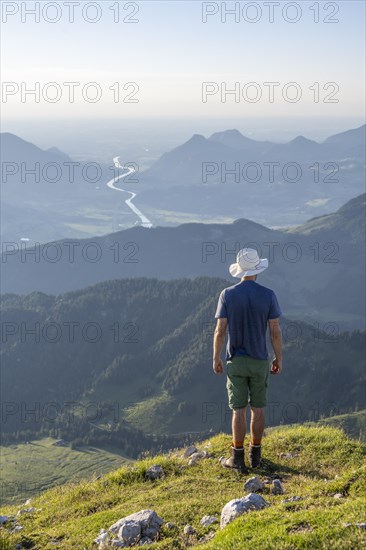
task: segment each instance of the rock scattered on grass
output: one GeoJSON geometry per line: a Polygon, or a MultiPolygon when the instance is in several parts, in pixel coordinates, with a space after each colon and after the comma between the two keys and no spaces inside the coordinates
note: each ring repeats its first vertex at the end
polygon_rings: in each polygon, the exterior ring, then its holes
{"type": "Polygon", "coordinates": [[[22,515],[28,513],[32,513],[36,511],[37,510],[33,507],[30,507],[25,509],[21,509],[17,512],[17,516],[22,515]]]}
{"type": "Polygon", "coordinates": [[[300,496],[293,496],[283,500],[282,503],[294,502],[299,501],[304,499],[300,496]]]}
{"type": "Polygon", "coordinates": [[[124,522],[121,526],[118,531],[118,539],[122,542],[127,546],[131,546],[138,543],[142,537],[141,526],[140,522],[132,520],[124,522]]]}
{"type": "Polygon", "coordinates": [[[255,476],[250,478],[245,482],[244,487],[244,491],[247,491],[255,493],[255,492],[262,491],[264,487],[264,486],[259,477],[255,476]]]}
{"type": "Polygon", "coordinates": [[[299,451],[293,451],[295,452],[290,452],[282,453],[281,452],[280,457],[286,459],[291,459],[297,457],[299,453],[297,452],[299,451]]]}
{"type": "Polygon", "coordinates": [[[218,518],[214,516],[206,515],[200,520],[200,524],[204,526],[205,527],[207,527],[213,524],[214,523],[218,522],[218,518]]]}
{"type": "Polygon", "coordinates": [[[334,494],[333,498],[338,499],[339,499],[343,498],[343,494],[341,493],[338,493],[334,494]]]}
{"type": "Polygon", "coordinates": [[[188,465],[191,466],[195,465],[196,464],[202,459],[208,458],[209,455],[207,451],[196,451],[198,452],[194,452],[190,457],[188,465]]]}
{"type": "Polygon", "coordinates": [[[193,535],[197,532],[196,531],[192,525],[186,524],[183,530],[183,531],[185,535],[193,535]]]}
{"type": "Polygon", "coordinates": [[[308,533],[313,531],[313,529],[311,525],[307,523],[301,523],[288,530],[289,533],[300,534],[308,533]]]}
{"type": "Polygon", "coordinates": [[[345,527],[349,527],[354,526],[362,529],[366,529],[366,524],[365,522],[361,522],[355,523],[346,522],[342,524],[345,527]]]}
{"type": "Polygon", "coordinates": [[[111,525],[108,530],[102,529],[94,542],[99,545],[100,549],[105,548],[110,544],[116,547],[129,547],[135,545],[142,545],[149,544],[155,540],[164,522],[153,510],[141,510],[141,511],[123,518],[111,525]],[[111,540],[111,534],[118,537],[111,540]]]}
{"type": "Polygon", "coordinates": [[[94,543],[98,544],[99,546],[99,548],[103,548],[107,545],[110,540],[110,537],[108,531],[105,529],[101,529],[101,530],[98,536],[94,539],[94,543]]]}
{"type": "Polygon", "coordinates": [[[284,494],[284,489],[282,484],[280,480],[278,479],[274,479],[273,482],[273,486],[271,490],[272,494],[275,495],[280,495],[284,494]]]}
{"type": "Polygon", "coordinates": [[[184,453],[184,458],[188,458],[189,457],[194,453],[198,452],[197,446],[191,445],[187,447],[184,453]]]}
{"type": "Polygon", "coordinates": [[[160,465],[151,465],[146,472],[146,477],[151,480],[155,480],[161,478],[165,476],[165,473],[163,469],[160,465]]]}
{"type": "Polygon", "coordinates": [[[249,511],[254,510],[260,510],[270,505],[259,495],[254,493],[251,493],[246,496],[240,499],[234,499],[228,502],[223,508],[221,514],[220,527],[223,528],[228,524],[241,515],[249,511]]]}
{"type": "Polygon", "coordinates": [[[19,524],[18,519],[17,521],[17,516],[11,515],[10,516],[0,515],[0,525],[5,526],[1,529],[7,530],[7,532],[13,534],[18,532],[22,530],[23,526],[19,524]]]}
{"type": "Polygon", "coordinates": [[[23,526],[22,526],[18,524],[14,526],[9,532],[12,533],[16,533],[22,530],[23,530],[23,526]]]}
{"type": "Polygon", "coordinates": [[[165,525],[165,528],[170,530],[175,528],[176,526],[175,524],[171,522],[167,522],[165,525]]]}
{"type": "Polygon", "coordinates": [[[0,523],[1,525],[7,523],[9,521],[9,517],[4,515],[5,516],[1,515],[0,516],[0,523]]]}

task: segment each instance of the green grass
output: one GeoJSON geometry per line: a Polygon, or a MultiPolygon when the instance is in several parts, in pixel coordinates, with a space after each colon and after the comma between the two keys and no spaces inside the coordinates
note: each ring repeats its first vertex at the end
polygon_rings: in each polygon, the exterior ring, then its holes
{"type": "Polygon", "coordinates": [[[365,442],[366,442],[366,410],[357,411],[357,412],[334,416],[328,418],[322,419],[318,422],[321,424],[342,428],[347,434],[355,438],[358,438],[365,442]]]}
{"type": "Polygon", "coordinates": [[[23,443],[1,447],[0,460],[0,469],[2,488],[2,504],[20,503],[35,494],[57,485],[61,485],[70,481],[76,481],[105,473],[126,463],[127,459],[120,454],[116,449],[101,449],[93,447],[83,447],[79,449],[72,449],[68,446],[54,446],[55,438],[43,438],[36,440],[31,440],[29,444],[23,443]]]}
{"type": "MultiPolygon", "coordinates": [[[[220,456],[228,454],[231,441],[229,435],[219,435],[199,445],[202,449],[206,446],[213,456],[190,468],[181,450],[164,455],[147,458],[109,473],[97,480],[72,483],[49,490],[32,500],[31,505],[38,510],[32,515],[20,517],[24,530],[14,535],[5,535],[3,545],[22,542],[29,548],[91,549],[93,540],[102,528],[107,528],[118,519],[141,509],[152,508],[167,522],[173,522],[177,527],[171,532],[163,527],[160,540],[149,547],[153,549],[181,549],[190,546],[216,550],[253,548],[260,549],[357,549],[366,546],[366,533],[362,528],[342,526],[346,522],[354,523],[365,521],[366,459],[366,445],[360,441],[348,438],[342,430],[331,426],[285,426],[269,430],[263,441],[264,468],[255,472],[259,476],[275,473],[281,475],[286,493],[283,497],[271,495],[267,485],[263,496],[271,505],[263,511],[247,513],[221,531],[217,523],[207,529],[200,526],[200,519],[207,514],[219,516],[222,508],[229,500],[243,496],[243,481],[248,477],[223,469],[217,460],[220,456]],[[153,463],[159,463],[166,471],[166,478],[153,482],[145,480],[146,469],[153,463]],[[197,530],[198,536],[183,536],[183,526],[190,522],[197,530]],[[198,539],[212,530],[217,533],[210,543],[199,544],[198,539]],[[282,503],[283,498],[299,494],[304,500],[288,504],[282,503]],[[284,458],[281,454],[296,451],[297,455],[292,458],[284,458]],[[345,496],[338,500],[332,496],[339,491],[345,496]]],[[[18,507],[4,507],[2,514],[16,514],[18,507]]]]}

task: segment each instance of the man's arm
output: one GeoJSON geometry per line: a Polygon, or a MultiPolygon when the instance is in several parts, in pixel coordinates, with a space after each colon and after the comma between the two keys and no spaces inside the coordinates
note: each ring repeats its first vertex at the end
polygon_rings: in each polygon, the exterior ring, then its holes
{"type": "Polygon", "coordinates": [[[227,327],[227,318],[218,318],[214,334],[213,355],[213,369],[216,374],[221,374],[223,371],[223,362],[221,356],[222,351],[225,339],[227,327]]]}
{"type": "Polygon", "coordinates": [[[273,373],[280,373],[282,369],[282,337],[281,328],[279,322],[279,317],[274,319],[269,319],[269,325],[271,342],[275,355],[276,361],[278,366],[278,370],[273,373]]]}

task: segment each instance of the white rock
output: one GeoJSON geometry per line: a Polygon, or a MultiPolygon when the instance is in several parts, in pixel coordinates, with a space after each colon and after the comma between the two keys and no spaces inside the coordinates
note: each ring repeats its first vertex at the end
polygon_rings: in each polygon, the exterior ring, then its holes
{"type": "Polygon", "coordinates": [[[278,479],[274,479],[273,482],[273,486],[271,491],[273,495],[279,495],[284,494],[284,489],[280,480],[278,479]]]}
{"type": "Polygon", "coordinates": [[[200,451],[193,453],[190,457],[190,459],[188,465],[191,466],[197,464],[200,460],[208,457],[208,453],[205,451],[200,451]]]}
{"type": "Polygon", "coordinates": [[[280,456],[281,458],[290,459],[297,457],[299,453],[297,452],[299,451],[293,451],[295,452],[291,452],[281,453],[280,456]]]}
{"type": "Polygon", "coordinates": [[[183,531],[185,535],[192,535],[196,533],[196,531],[193,527],[193,526],[188,524],[187,526],[186,524],[183,531]]]}
{"type": "Polygon", "coordinates": [[[356,526],[362,529],[366,529],[366,524],[365,522],[361,522],[359,523],[355,523],[355,527],[356,526]]]}
{"type": "Polygon", "coordinates": [[[124,522],[121,526],[118,532],[118,539],[122,542],[127,546],[135,545],[140,541],[141,537],[141,526],[139,522],[131,520],[124,522]]]}
{"type": "Polygon", "coordinates": [[[298,501],[302,500],[302,497],[300,496],[293,496],[283,500],[282,503],[285,503],[298,501]]]}
{"type": "Polygon", "coordinates": [[[153,510],[141,510],[141,511],[122,518],[109,527],[109,531],[114,534],[118,534],[118,539],[124,542],[125,546],[130,545],[133,539],[135,544],[145,537],[154,540],[160,531],[163,521],[153,510]]]}
{"type": "Polygon", "coordinates": [[[344,496],[340,493],[335,493],[337,494],[334,494],[333,498],[338,499],[344,498],[342,497],[344,496]]]}
{"type": "Polygon", "coordinates": [[[254,493],[251,493],[246,496],[240,499],[234,499],[228,502],[223,508],[221,514],[220,527],[223,528],[239,516],[251,510],[259,510],[270,505],[259,495],[254,493]]]}
{"type": "Polygon", "coordinates": [[[155,480],[164,477],[165,473],[163,469],[160,465],[151,465],[146,472],[146,477],[151,480],[155,480]]]}
{"type": "Polygon", "coordinates": [[[105,529],[101,529],[100,533],[99,534],[94,541],[95,543],[99,545],[100,550],[101,549],[106,547],[110,539],[108,531],[105,529]]]}
{"type": "Polygon", "coordinates": [[[245,482],[244,487],[244,491],[256,492],[259,491],[263,490],[264,486],[259,477],[255,476],[250,478],[245,482]]]}
{"type": "Polygon", "coordinates": [[[9,517],[4,515],[5,516],[1,515],[0,516],[0,524],[3,524],[7,522],[8,520],[9,522],[9,517]]]}
{"type": "Polygon", "coordinates": [[[31,508],[22,509],[17,512],[17,516],[19,516],[27,513],[31,513],[35,512],[36,509],[33,507],[29,507],[31,508]]]}
{"type": "Polygon", "coordinates": [[[168,529],[174,529],[176,527],[175,524],[171,522],[167,522],[165,525],[165,528],[168,529]]]}
{"type": "Polygon", "coordinates": [[[187,447],[184,453],[184,457],[187,458],[193,454],[194,453],[198,452],[197,446],[191,445],[187,447]]]}
{"type": "Polygon", "coordinates": [[[200,524],[204,526],[205,527],[207,527],[213,524],[214,523],[218,522],[218,518],[214,516],[206,515],[200,520],[200,524]]]}

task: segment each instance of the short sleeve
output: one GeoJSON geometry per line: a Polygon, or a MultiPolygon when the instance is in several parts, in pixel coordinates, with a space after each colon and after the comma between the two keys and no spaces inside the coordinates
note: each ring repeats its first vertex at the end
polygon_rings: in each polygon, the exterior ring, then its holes
{"type": "Polygon", "coordinates": [[[272,295],[270,307],[268,317],[268,319],[275,319],[281,316],[282,312],[280,307],[276,296],[274,292],[272,292],[272,295]]]}
{"type": "Polygon", "coordinates": [[[227,309],[225,300],[224,291],[222,291],[219,297],[215,318],[226,318],[228,317],[227,313],[227,309]]]}

